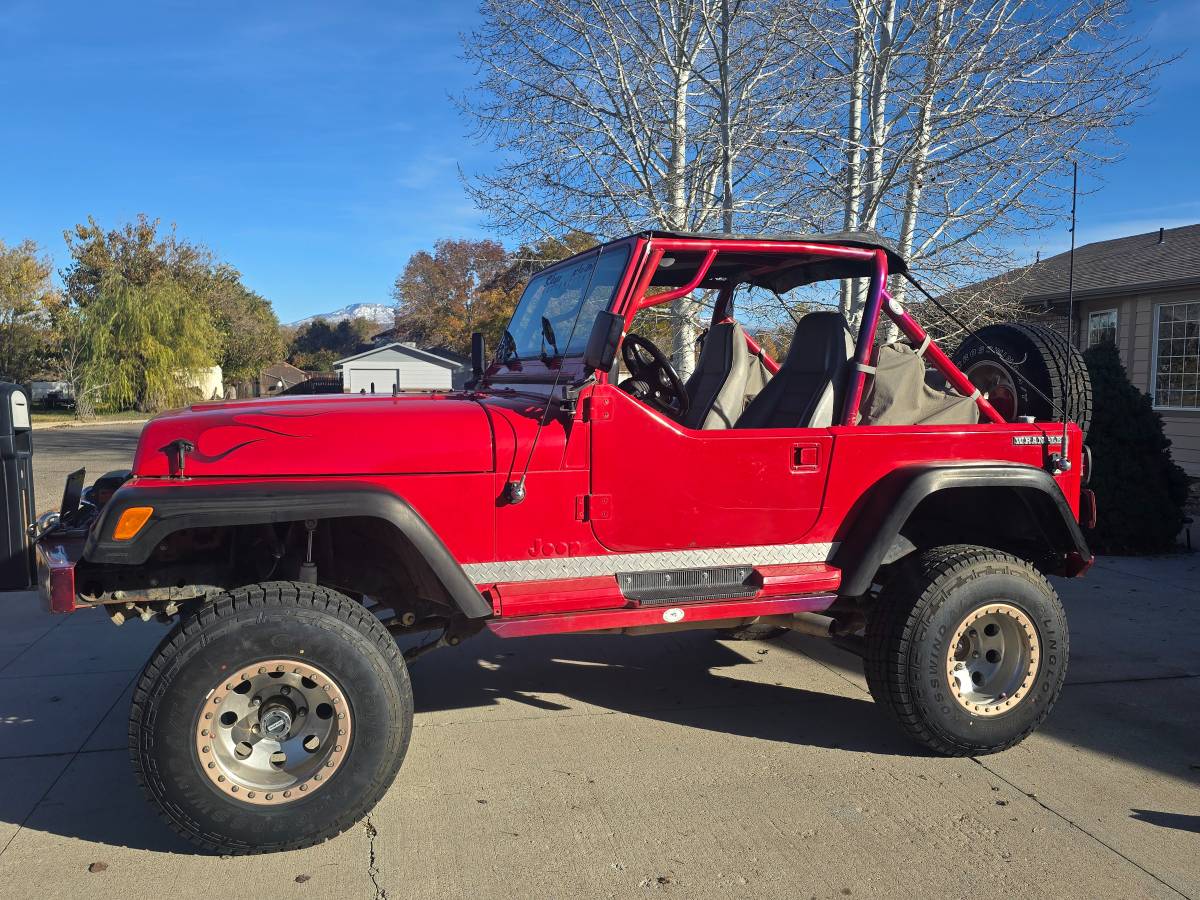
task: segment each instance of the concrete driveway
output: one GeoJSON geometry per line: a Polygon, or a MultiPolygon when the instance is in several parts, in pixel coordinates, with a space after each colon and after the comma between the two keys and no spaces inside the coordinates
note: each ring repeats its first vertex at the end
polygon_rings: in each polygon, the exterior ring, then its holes
{"type": "MultiPolygon", "coordinates": [[[[1085,580],[1059,583],[1073,629],[1069,684],[1046,728],[1012,751],[979,759],[947,760],[927,756],[899,736],[870,702],[857,660],[820,642],[792,636],[771,643],[720,643],[703,632],[639,638],[582,636],[505,642],[484,636],[422,658],[412,668],[418,711],[411,749],[399,779],[369,820],[321,847],[264,857],[220,858],[196,853],[161,824],[136,787],[124,747],[129,685],[164,628],[135,622],[117,629],[94,611],[51,619],[30,594],[0,594],[0,897],[242,896],[249,892],[275,897],[836,897],[1200,897],[1200,555],[1152,559],[1103,559],[1085,580]]],[[[39,441],[39,464],[48,462],[47,441],[39,441]]]]}

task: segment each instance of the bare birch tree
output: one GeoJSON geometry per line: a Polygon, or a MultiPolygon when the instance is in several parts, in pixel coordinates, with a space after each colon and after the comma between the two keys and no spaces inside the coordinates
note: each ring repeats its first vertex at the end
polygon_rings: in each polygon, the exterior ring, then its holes
{"type": "MultiPolygon", "coordinates": [[[[603,238],[650,227],[684,231],[779,227],[812,218],[798,195],[809,186],[805,180],[777,178],[781,158],[802,159],[805,131],[795,124],[814,85],[794,76],[796,54],[784,51],[798,21],[788,4],[755,3],[750,0],[662,0],[653,4],[631,0],[548,0],[544,2],[486,1],[481,28],[464,38],[466,53],[480,67],[481,87],[462,102],[477,127],[477,136],[494,144],[505,161],[494,171],[467,180],[470,192],[497,228],[540,236],[580,227],[603,238]]],[[[674,304],[673,354],[683,375],[691,371],[696,305],[689,297],[674,304]]]]}
{"type": "MultiPolygon", "coordinates": [[[[1131,25],[1127,0],[1069,0],[1054,4],[1023,0],[705,0],[517,0],[485,0],[481,28],[464,38],[466,53],[480,68],[480,88],[462,101],[481,138],[495,145],[502,161],[494,171],[467,180],[470,191],[495,226],[535,237],[577,227],[605,237],[652,226],[675,230],[876,230],[894,239],[903,254],[942,291],[1010,267],[1022,236],[1061,221],[1066,208],[1063,175],[1072,157],[1093,171],[1117,154],[1120,128],[1133,119],[1149,96],[1160,61],[1149,56],[1131,25]]],[[[674,354],[682,372],[690,371],[696,302],[687,297],[675,304],[674,354]]],[[[838,301],[852,323],[859,318],[864,285],[846,284],[838,301]]],[[[890,287],[902,299],[906,288],[897,278],[890,287]]]]}
{"type": "MultiPolygon", "coordinates": [[[[1094,170],[1113,158],[1119,144],[1118,130],[1133,119],[1148,98],[1161,60],[1151,59],[1138,36],[1129,32],[1129,4],[1123,0],[1081,0],[1052,4],[1013,0],[849,0],[812,7],[809,31],[826,39],[816,59],[827,65],[846,100],[823,104],[829,115],[825,170],[844,170],[827,184],[842,202],[842,228],[872,228],[894,237],[902,254],[941,284],[980,277],[1011,266],[1015,240],[1064,218],[1064,173],[1073,157],[1094,170]]],[[[847,286],[842,295],[843,311],[856,318],[863,294],[847,286]]],[[[897,278],[891,290],[903,299],[905,284],[897,278]]]]}

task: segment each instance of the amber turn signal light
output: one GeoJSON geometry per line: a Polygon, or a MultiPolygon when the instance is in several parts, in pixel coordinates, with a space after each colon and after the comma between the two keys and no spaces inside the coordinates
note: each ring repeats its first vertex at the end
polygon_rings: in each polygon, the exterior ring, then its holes
{"type": "Polygon", "coordinates": [[[113,539],[119,541],[129,540],[135,536],[149,519],[153,512],[153,507],[142,506],[140,507],[131,507],[123,511],[113,531],[113,539]]]}

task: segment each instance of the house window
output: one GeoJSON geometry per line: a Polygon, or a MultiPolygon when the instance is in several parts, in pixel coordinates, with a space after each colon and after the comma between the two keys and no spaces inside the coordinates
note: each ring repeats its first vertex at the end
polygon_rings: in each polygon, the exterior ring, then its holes
{"type": "Polygon", "coordinates": [[[1154,404],[1157,408],[1200,409],[1200,302],[1163,304],[1156,309],[1155,330],[1156,337],[1153,392],[1154,404]]]}
{"type": "Polygon", "coordinates": [[[1087,347],[1089,348],[1103,342],[1116,343],[1117,311],[1114,309],[1095,312],[1090,313],[1088,318],[1087,341],[1087,347]]]}

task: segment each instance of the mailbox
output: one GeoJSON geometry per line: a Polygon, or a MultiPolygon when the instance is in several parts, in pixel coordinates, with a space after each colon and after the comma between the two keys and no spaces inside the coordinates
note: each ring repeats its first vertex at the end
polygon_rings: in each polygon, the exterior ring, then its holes
{"type": "Polygon", "coordinates": [[[35,570],[31,529],[36,516],[32,462],[32,431],[29,400],[22,386],[0,382],[0,490],[3,496],[0,513],[0,590],[21,590],[30,588],[34,584],[35,570]]]}

